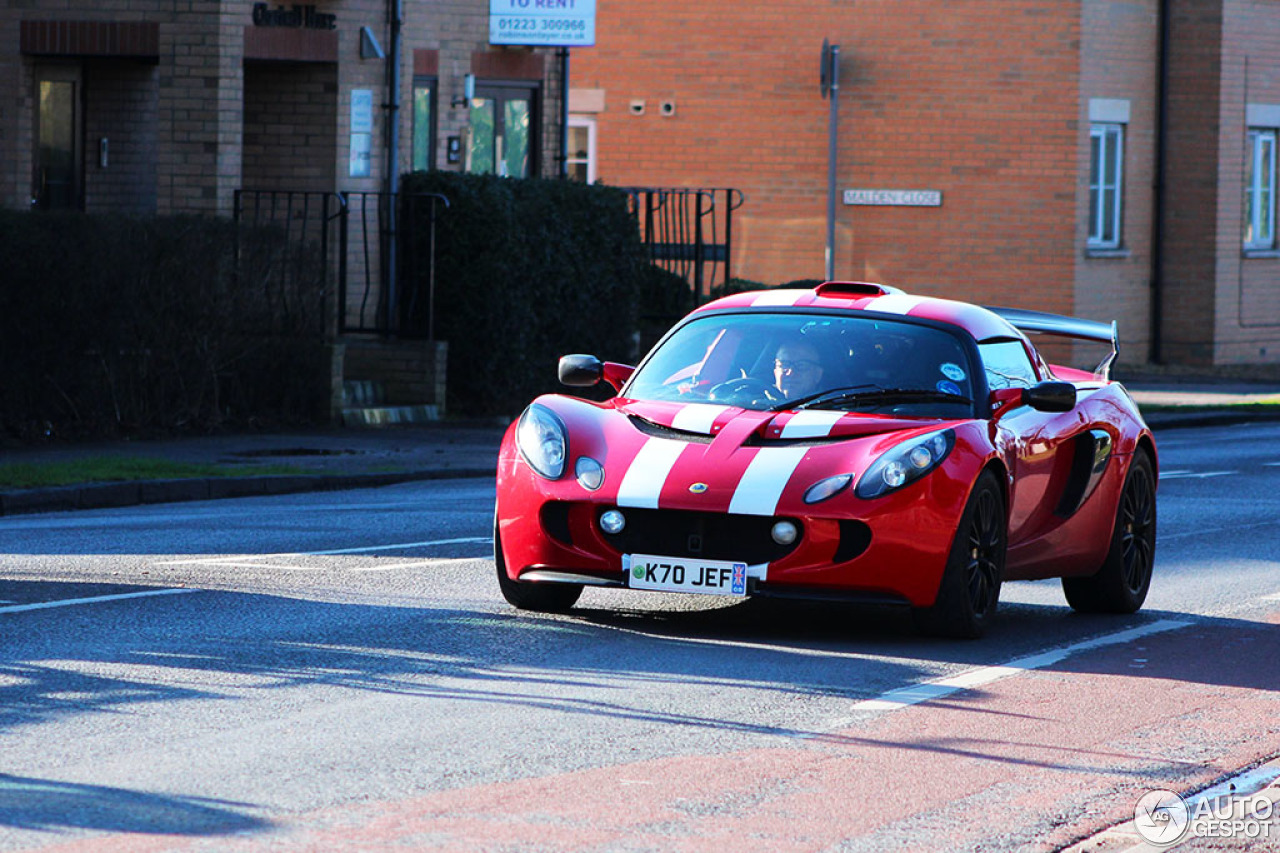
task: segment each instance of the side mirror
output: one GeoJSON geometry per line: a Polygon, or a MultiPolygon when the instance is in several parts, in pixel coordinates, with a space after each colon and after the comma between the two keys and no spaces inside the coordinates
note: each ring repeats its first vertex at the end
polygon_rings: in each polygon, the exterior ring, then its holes
{"type": "Polygon", "coordinates": [[[558,369],[559,381],[566,386],[575,387],[592,387],[598,384],[604,376],[604,364],[594,355],[574,354],[564,356],[559,360],[558,369]]]}
{"type": "Polygon", "coordinates": [[[1044,412],[1069,412],[1075,407],[1077,400],[1077,389],[1072,383],[1056,381],[1045,381],[1025,390],[1023,401],[1034,409],[1044,412]]]}

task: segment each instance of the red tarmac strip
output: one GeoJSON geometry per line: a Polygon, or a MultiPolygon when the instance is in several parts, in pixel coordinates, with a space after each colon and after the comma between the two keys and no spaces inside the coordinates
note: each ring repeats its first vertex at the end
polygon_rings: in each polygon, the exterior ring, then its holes
{"type": "Polygon", "coordinates": [[[1213,621],[1079,653],[1056,664],[895,711],[856,716],[853,725],[814,739],[781,741],[778,747],[710,755],[689,755],[448,791],[402,801],[363,804],[281,818],[277,833],[211,839],[115,837],[59,846],[54,850],[167,850],[184,849],[326,851],[430,850],[491,851],[498,849],[672,851],[732,850],[783,853],[837,849],[908,850],[1055,850],[1133,816],[1134,805],[1145,792],[1162,787],[1184,794],[1280,753],[1280,617],[1279,611],[1266,622],[1213,621]]]}

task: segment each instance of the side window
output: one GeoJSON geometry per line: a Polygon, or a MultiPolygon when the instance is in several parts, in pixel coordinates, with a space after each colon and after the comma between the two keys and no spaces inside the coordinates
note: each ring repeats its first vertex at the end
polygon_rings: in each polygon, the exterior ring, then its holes
{"type": "Polygon", "coordinates": [[[990,390],[1030,387],[1036,383],[1037,375],[1022,343],[1016,340],[979,343],[979,349],[990,390]]]}
{"type": "Polygon", "coordinates": [[[1115,249],[1121,246],[1121,225],[1123,174],[1123,125],[1116,123],[1096,123],[1091,126],[1090,139],[1090,161],[1088,247],[1102,249],[1115,249]]]}
{"type": "Polygon", "coordinates": [[[571,115],[568,120],[567,174],[571,179],[593,184],[596,180],[596,119],[591,116],[571,115]]]}
{"type": "Polygon", "coordinates": [[[1246,205],[1244,249],[1269,250],[1275,248],[1276,242],[1275,216],[1276,164],[1277,130],[1273,128],[1250,128],[1248,132],[1245,197],[1246,205]]]}

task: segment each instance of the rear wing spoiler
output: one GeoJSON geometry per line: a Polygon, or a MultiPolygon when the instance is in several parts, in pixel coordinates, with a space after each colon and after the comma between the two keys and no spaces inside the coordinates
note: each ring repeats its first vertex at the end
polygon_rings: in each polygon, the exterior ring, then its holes
{"type": "Polygon", "coordinates": [[[1111,368],[1118,354],[1118,330],[1116,322],[1107,323],[1024,309],[989,307],[988,309],[1004,319],[1021,331],[1047,334],[1052,336],[1093,341],[1110,344],[1111,351],[1092,372],[1109,381],[1111,368]]]}

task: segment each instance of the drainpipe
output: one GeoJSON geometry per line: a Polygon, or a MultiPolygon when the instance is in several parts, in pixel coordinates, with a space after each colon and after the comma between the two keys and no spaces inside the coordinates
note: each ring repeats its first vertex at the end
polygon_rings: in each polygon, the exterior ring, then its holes
{"type": "Polygon", "coordinates": [[[398,232],[398,202],[399,180],[398,168],[399,150],[400,69],[401,61],[401,29],[403,13],[403,0],[390,0],[390,48],[388,56],[387,148],[387,178],[386,182],[388,198],[387,217],[387,327],[391,330],[398,330],[398,265],[399,255],[398,232]]]}
{"type": "Polygon", "coordinates": [[[1163,254],[1165,230],[1165,177],[1168,128],[1168,91],[1170,27],[1170,12],[1168,0],[1160,0],[1158,7],[1158,30],[1156,88],[1156,142],[1154,154],[1153,225],[1151,252],[1151,282],[1150,361],[1155,364],[1163,364],[1162,318],[1164,301],[1163,254]]]}
{"type": "Polygon", "coordinates": [[[568,127],[569,105],[569,47],[560,47],[559,53],[562,87],[560,109],[560,160],[558,177],[563,179],[568,177],[568,127]]]}

